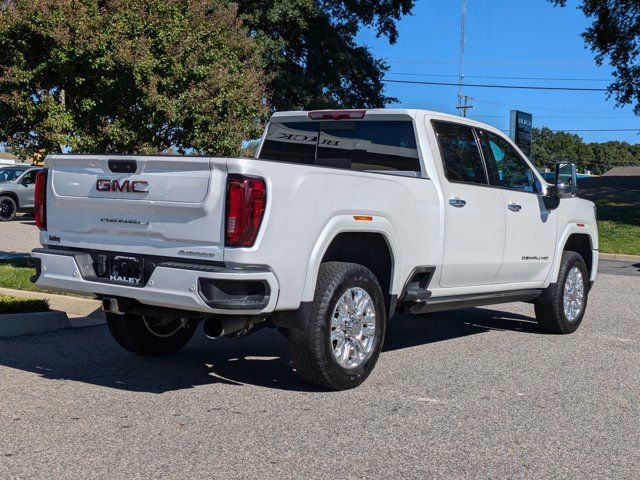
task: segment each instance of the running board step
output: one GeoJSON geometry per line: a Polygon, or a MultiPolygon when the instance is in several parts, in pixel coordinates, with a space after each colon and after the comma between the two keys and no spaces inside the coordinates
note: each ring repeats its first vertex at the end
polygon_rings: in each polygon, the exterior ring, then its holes
{"type": "Polygon", "coordinates": [[[431,293],[429,290],[417,287],[413,288],[408,288],[405,293],[403,301],[410,302],[424,302],[431,297],[431,293]]]}
{"type": "Polygon", "coordinates": [[[409,305],[407,313],[416,314],[457,309],[489,305],[522,301],[529,301],[538,297],[542,291],[541,289],[528,289],[524,290],[520,290],[490,293],[451,296],[430,298],[422,303],[409,305]]]}

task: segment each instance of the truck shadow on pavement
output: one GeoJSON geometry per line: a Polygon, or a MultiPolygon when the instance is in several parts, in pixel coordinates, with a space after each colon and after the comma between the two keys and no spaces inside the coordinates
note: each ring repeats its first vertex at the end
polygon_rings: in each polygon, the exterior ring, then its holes
{"type": "MultiPolygon", "coordinates": [[[[157,394],[219,383],[238,386],[249,384],[264,387],[305,392],[323,392],[301,382],[294,374],[291,367],[286,339],[274,330],[265,329],[245,338],[233,340],[223,339],[208,341],[199,330],[188,346],[176,355],[162,358],[137,357],[121,349],[110,336],[105,326],[96,326],[29,337],[0,340],[0,374],[3,367],[35,373],[48,380],[73,381],[122,390],[157,394]]],[[[488,309],[468,309],[455,312],[447,312],[418,316],[395,317],[389,330],[381,360],[392,351],[497,330],[503,330],[537,334],[541,332],[531,317],[488,309]]]]}

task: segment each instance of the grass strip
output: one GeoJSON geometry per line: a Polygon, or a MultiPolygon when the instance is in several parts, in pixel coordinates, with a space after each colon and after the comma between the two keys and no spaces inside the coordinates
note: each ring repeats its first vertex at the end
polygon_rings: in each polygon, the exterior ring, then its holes
{"type": "Polygon", "coordinates": [[[49,305],[46,300],[38,299],[19,298],[11,296],[0,295],[0,315],[5,314],[19,314],[24,313],[45,312],[49,311],[49,305]]]}

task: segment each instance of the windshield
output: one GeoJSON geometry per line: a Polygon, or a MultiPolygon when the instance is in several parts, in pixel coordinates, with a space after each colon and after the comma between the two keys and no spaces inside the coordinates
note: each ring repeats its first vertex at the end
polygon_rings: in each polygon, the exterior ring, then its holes
{"type": "Polygon", "coordinates": [[[0,168],[0,182],[12,181],[19,177],[23,173],[28,169],[26,168],[22,169],[13,167],[7,167],[3,168],[0,168]]]}

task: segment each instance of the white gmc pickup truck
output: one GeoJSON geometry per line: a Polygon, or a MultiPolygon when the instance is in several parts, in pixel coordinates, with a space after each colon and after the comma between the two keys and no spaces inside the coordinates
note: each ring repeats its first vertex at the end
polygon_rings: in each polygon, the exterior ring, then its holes
{"type": "Polygon", "coordinates": [[[548,332],[571,334],[581,323],[598,266],[598,237],[594,204],[576,197],[575,166],[558,165],[555,185],[547,184],[513,142],[493,127],[460,117],[420,110],[340,110],[278,113],[270,119],[255,159],[163,156],[51,155],[36,184],[36,218],[43,247],[32,252],[38,266],[34,281],[41,287],[93,294],[102,300],[110,332],[124,349],[143,355],[163,355],[175,352],[187,343],[201,320],[207,337],[243,336],[265,326],[278,328],[289,339],[294,368],[304,380],[329,389],[348,389],[365,381],[379,359],[388,320],[394,313],[413,314],[516,301],[534,302],[537,321],[548,332]]]}

